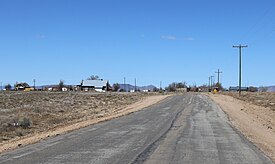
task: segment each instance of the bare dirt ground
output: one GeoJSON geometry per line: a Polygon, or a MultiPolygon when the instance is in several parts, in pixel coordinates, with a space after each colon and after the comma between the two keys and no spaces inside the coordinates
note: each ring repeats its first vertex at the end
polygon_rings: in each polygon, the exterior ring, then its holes
{"type": "Polygon", "coordinates": [[[232,124],[246,137],[267,155],[275,162],[275,108],[274,110],[275,94],[273,93],[242,93],[241,97],[238,96],[238,93],[224,93],[222,94],[208,94],[210,98],[212,98],[224,111],[228,116],[232,124]]]}
{"type": "Polygon", "coordinates": [[[18,147],[37,142],[48,137],[57,135],[88,126],[99,122],[108,120],[128,114],[149,106],[167,97],[167,95],[146,94],[136,93],[130,94],[108,93],[101,94],[95,93],[71,92],[64,93],[58,92],[5,92],[0,94],[0,153],[9,150],[14,149],[18,147]]]}

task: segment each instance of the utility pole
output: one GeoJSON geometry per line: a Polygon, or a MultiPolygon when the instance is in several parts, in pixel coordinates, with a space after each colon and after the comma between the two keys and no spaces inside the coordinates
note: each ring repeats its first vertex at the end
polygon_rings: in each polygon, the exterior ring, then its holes
{"type": "Polygon", "coordinates": [[[34,92],[35,90],[35,84],[36,80],[34,79],[33,78],[34,86],[34,92]]]}
{"type": "Polygon", "coordinates": [[[162,81],[160,81],[160,90],[162,90],[162,81]]]}
{"type": "Polygon", "coordinates": [[[209,91],[211,91],[211,76],[207,77],[209,78],[209,91]]]}
{"type": "Polygon", "coordinates": [[[212,90],[214,80],[213,82],[213,80],[214,76],[210,76],[211,80],[211,92],[212,90]]]}
{"type": "Polygon", "coordinates": [[[241,63],[242,59],[241,55],[242,53],[242,48],[245,48],[249,46],[245,45],[245,46],[240,44],[241,45],[235,46],[232,47],[235,48],[239,48],[239,96],[241,96],[241,69],[242,63],[241,65],[242,61],[241,63]]]}
{"type": "Polygon", "coordinates": [[[220,77],[219,79],[220,76],[219,76],[222,72],[219,71],[219,68],[218,71],[219,72],[214,72],[218,74],[218,84],[220,84],[220,79],[219,81],[220,77]]]}
{"type": "Polygon", "coordinates": [[[137,91],[136,86],[136,77],[135,80],[135,93],[137,91]]]}
{"type": "Polygon", "coordinates": [[[124,76],[124,92],[126,92],[126,78],[124,76]]]}

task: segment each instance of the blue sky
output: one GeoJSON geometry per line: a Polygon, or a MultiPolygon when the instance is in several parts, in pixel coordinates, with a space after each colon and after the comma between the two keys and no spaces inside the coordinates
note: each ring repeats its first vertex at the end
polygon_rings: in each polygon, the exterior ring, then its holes
{"type": "Polygon", "coordinates": [[[274,68],[275,54],[275,0],[256,1],[241,0],[232,0],[228,1],[212,0],[205,1],[199,0],[101,0],[0,0],[0,42],[1,68],[0,81],[4,84],[24,81],[32,84],[33,79],[37,80],[37,85],[56,84],[62,79],[67,84],[77,84],[91,75],[97,75],[113,83],[117,82],[122,83],[125,76],[127,83],[133,83],[136,77],[138,86],[152,84],[158,86],[161,80],[164,86],[175,81],[185,81],[190,85],[208,84],[208,76],[214,75],[217,82],[217,77],[214,72],[218,69],[222,70],[221,81],[225,87],[238,85],[238,49],[232,48],[233,45],[244,44],[250,47],[243,49],[243,85],[266,86],[275,84],[274,68]]]}

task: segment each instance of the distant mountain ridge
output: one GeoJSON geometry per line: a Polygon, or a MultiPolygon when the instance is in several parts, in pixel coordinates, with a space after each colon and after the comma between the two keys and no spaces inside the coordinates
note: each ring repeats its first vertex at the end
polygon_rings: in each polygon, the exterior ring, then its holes
{"type": "MultiPolygon", "coordinates": [[[[130,84],[124,84],[126,85],[122,84],[119,84],[120,88],[120,90],[123,89],[125,89],[127,92],[131,90],[135,90],[135,86],[134,86],[130,84]]],[[[149,85],[147,86],[136,86],[137,91],[138,90],[142,90],[140,91],[144,90],[148,90],[152,91],[155,89],[153,88],[157,88],[153,85],[149,85]]]]}
{"type": "Polygon", "coordinates": [[[275,86],[268,86],[267,88],[267,92],[275,92],[275,86]]]}

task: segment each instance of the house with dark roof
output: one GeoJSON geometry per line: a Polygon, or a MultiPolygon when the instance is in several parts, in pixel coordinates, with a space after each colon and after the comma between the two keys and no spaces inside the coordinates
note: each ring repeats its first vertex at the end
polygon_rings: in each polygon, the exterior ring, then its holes
{"type": "Polygon", "coordinates": [[[111,88],[108,81],[106,80],[101,79],[97,80],[82,80],[81,84],[77,86],[83,91],[88,91],[105,92],[111,90],[111,88]]]}
{"type": "Polygon", "coordinates": [[[28,84],[24,82],[20,82],[22,83],[17,83],[15,84],[15,88],[14,89],[18,91],[19,91],[22,90],[20,91],[27,90],[32,90],[34,89],[30,87],[29,84],[28,84]]]}

